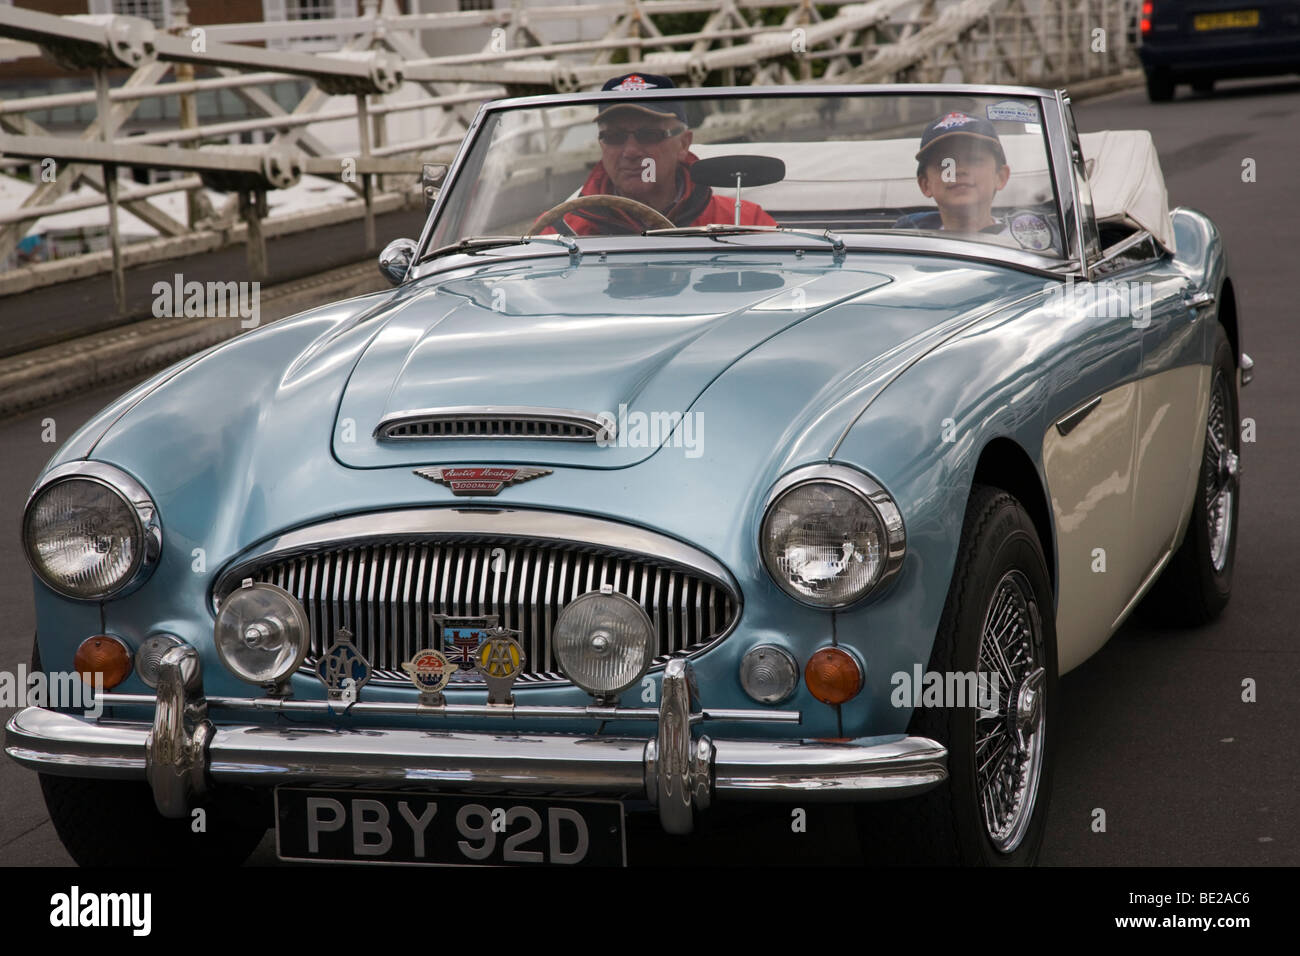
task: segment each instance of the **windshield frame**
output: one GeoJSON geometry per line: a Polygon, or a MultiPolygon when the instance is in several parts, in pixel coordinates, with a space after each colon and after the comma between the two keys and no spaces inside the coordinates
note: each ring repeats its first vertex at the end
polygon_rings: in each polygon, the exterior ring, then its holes
{"type": "MultiPolygon", "coordinates": [[[[996,244],[926,235],[920,238],[936,242],[938,253],[988,261],[1004,260],[1010,266],[1082,277],[1088,275],[1087,250],[1082,238],[1090,232],[1082,217],[1091,209],[1078,195],[1068,144],[1071,133],[1062,114],[1062,91],[1031,87],[975,84],[909,84],[809,85],[742,87],[689,87],[641,91],[634,96],[639,101],[649,98],[673,100],[732,97],[773,98],[892,95],[942,95],[1031,98],[1036,100],[1044,123],[1044,147],[1062,226],[1068,233],[1065,257],[1045,256],[996,244]]],[[[418,263],[431,250],[429,243],[470,158],[492,115],[505,111],[597,103],[610,100],[630,100],[626,92],[586,91],[495,99],[481,105],[469,127],[420,234],[413,262],[418,263]]],[[[900,244],[890,241],[888,231],[860,232],[839,231],[850,250],[898,251],[900,244]]],[[[635,237],[646,251],[659,248],[666,237],[635,237]]],[[[602,243],[612,236],[577,237],[579,241],[602,243]]],[[[531,249],[530,254],[553,255],[561,251],[548,246],[547,250],[531,249]]],[[[425,268],[441,260],[423,263],[425,268]]]]}

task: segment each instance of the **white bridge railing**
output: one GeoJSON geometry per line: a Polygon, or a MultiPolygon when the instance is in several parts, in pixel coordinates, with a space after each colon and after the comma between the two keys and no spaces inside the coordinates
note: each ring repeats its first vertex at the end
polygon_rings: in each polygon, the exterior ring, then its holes
{"type": "Polygon", "coordinates": [[[507,10],[384,16],[378,0],[362,0],[363,16],[340,19],[217,25],[189,24],[183,0],[172,0],[173,23],[165,31],[134,17],[56,16],[0,5],[0,59],[45,52],[68,68],[94,70],[95,90],[0,101],[0,175],[31,172],[34,188],[18,208],[0,209],[0,262],[4,261],[39,217],[103,205],[107,208],[110,251],[0,273],[0,295],[111,268],[119,312],[124,306],[124,267],[244,242],[253,278],[266,274],[265,237],[363,217],[368,250],[376,248],[374,214],[418,203],[421,163],[447,161],[481,101],[503,95],[595,88],[611,75],[636,70],[671,75],[680,85],[899,82],[978,82],[1057,86],[1117,73],[1135,65],[1137,0],[795,0],[637,0],[531,7],[515,0],[507,10]],[[357,199],[267,220],[266,190],[293,187],[305,173],[345,182],[357,199]],[[230,89],[258,116],[229,122],[200,123],[194,102],[197,94],[230,89]],[[96,119],[75,138],[50,135],[28,113],[96,103],[96,119]],[[122,135],[141,103],[165,97],[179,98],[177,128],[122,135]],[[124,191],[116,173],[122,166],[180,170],[188,176],[124,191]],[[266,85],[294,77],[311,81],[299,103],[290,111],[266,92],[266,85]],[[158,239],[124,245],[118,223],[119,206],[157,232],[158,239]],[[604,25],[601,39],[558,42],[547,35],[579,21],[604,25]],[[342,49],[328,54],[281,49],[286,42],[336,35],[342,49]],[[432,30],[447,46],[480,47],[475,53],[429,56],[420,39],[432,30]],[[187,196],[184,221],[161,210],[151,198],[180,191],[187,196]],[[236,147],[210,145],[245,134],[267,138],[265,145],[236,147]],[[108,70],[132,68],[124,83],[111,87],[108,70]],[[209,201],[204,185],[229,194],[217,208],[209,201]],[[64,198],[84,182],[95,195],[64,198]],[[356,133],[339,138],[340,121],[356,133]],[[196,66],[216,75],[195,79],[196,66]]]}

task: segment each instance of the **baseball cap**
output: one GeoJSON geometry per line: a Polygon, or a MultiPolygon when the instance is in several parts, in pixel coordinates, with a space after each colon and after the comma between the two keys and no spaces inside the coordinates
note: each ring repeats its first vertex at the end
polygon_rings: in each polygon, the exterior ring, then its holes
{"type": "MultiPolygon", "coordinates": [[[[683,104],[678,101],[661,99],[647,99],[644,103],[614,102],[603,105],[598,109],[597,120],[614,110],[631,109],[660,117],[674,117],[687,124],[686,113],[683,104]]],[[[647,90],[676,88],[672,80],[667,76],[644,73],[629,73],[608,80],[602,87],[602,91],[613,91],[634,93],[647,90]]]]}
{"type": "Polygon", "coordinates": [[[993,123],[988,120],[958,111],[953,111],[931,122],[925,129],[921,138],[920,148],[915,157],[918,161],[936,143],[948,137],[961,135],[981,139],[992,144],[1000,161],[1005,164],[1005,155],[993,123]]]}

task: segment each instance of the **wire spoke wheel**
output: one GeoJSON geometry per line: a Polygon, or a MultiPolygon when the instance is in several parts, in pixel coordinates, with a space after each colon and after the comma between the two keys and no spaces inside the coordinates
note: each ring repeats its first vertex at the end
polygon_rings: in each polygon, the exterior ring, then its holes
{"type": "Polygon", "coordinates": [[[1032,587],[1022,571],[1009,569],[997,583],[985,614],[978,654],[980,698],[975,730],[975,772],[980,810],[989,839],[1000,853],[1012,853],[1023,841],[1036,805],[1042,769],[1046,708],[1043,627],[1032,587]]]}
{"type": "Polygon", "coordinates": [[[1235,495],[1239,462],[1237,454],[1231,446],[1231,426],[1227,419],[1228,400],[1227,383],[1221,370],[1215,376],[1207,422],[1207,430],[1203,460],[1206,515],[1211,564],[1216,572],[1221,572],[1225,566],[1232,529],[1233,501],[1235,495]]]}

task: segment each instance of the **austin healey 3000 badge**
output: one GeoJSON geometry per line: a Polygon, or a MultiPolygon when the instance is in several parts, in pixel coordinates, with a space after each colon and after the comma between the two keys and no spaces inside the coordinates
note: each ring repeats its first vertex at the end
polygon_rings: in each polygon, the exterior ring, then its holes
{"type": "Polygon", "coordinates": [[[434,482],[449,486],[455,496],[496,496],[505,486],[519,483],[553,473],[551,469],[531,467],[432,467],[413,470],[415,474],[434,482]]]}

